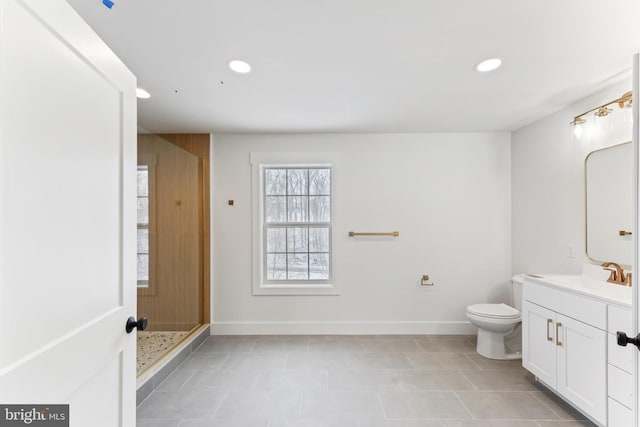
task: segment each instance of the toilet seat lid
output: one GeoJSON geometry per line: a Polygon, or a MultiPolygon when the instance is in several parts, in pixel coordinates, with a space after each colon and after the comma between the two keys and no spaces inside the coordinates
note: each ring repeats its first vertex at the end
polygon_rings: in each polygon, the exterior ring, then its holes
{"type": "Polygon", "coordinates": [[[516,309],[505,304],[501,303],[499,304],[477,304],[467,307],[467,311],[472,314],[479,316],[491,318],[510,319],[514,319],[520,317],[520,312],[516,309]]]}

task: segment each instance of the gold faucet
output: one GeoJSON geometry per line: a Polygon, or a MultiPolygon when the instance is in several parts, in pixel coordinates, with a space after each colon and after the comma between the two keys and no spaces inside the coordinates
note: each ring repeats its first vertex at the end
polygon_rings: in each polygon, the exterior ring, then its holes
{"type": "Polygon", "coordinates": [[[623,268],[619,264],[612,262],[606,262],[601,265],[605,270],[610,271],[610,275],[607,282],[627,286],[632,286],[632,273],[628,273],[625,275],[623,268]],[[608,267],[614,267],[612,268],[606,268],[608,267]]]}

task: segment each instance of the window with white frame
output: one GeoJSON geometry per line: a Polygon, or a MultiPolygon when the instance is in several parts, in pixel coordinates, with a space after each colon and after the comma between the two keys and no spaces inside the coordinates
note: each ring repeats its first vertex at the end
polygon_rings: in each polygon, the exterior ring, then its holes
{"type": "Polygon", "coordinates": [[[332,187],[330,167],[273,166],[262,168],[262,229],[263,235],[262,253],[263,257],[262,280],[265,285],[319,285],[331,283],[331,259],[332,187]]]}
{"type": "Polygon", "coordinates": [[[250,152],[252,183],[252,295],[341,295],[340,283],[336,276],[334,261],[340,257],[341,244],[333,245],[333,230],[340,226],[339,217],[335,213],[339,190],[337,178],[341,172],[342,152],[287,152],[250,152]]]}

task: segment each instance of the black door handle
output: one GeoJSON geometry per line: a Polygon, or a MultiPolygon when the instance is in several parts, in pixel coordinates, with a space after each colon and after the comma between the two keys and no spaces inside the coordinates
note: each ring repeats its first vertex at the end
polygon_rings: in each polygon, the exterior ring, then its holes
{"type": "Polygon", "coordinates": [[[639,334],[634,338],[629,338],[624,332],[618,331],[617,334],[617,344],[620,346],[625,346],[629,343],[635,345],[640,351],[640,334],[639,334]]]}
{"type": "Polygon", "coordinates": [[[140,331],[146,329],[148,323],[148,319],[145,317],[143,317],[137,320],[132,316],[133,317],[129,317],[126,323],[126,327],[125,328],[127,333],[131,333],[132,332],[134,328],[136,328],[140,331]]]}

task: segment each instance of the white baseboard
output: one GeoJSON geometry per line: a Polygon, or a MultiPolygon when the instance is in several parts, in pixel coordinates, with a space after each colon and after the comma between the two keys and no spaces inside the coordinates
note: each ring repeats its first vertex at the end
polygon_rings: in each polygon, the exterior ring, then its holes
{"type": "Polygon", "coordinates": [[[211,325],[211,335],[382,335],[387,334],[391,335],[410,334],[445,335],[473,335],[477,334],[477,328],[467,321],[447,322],[217,322],[213,321],[211,325]]]}

